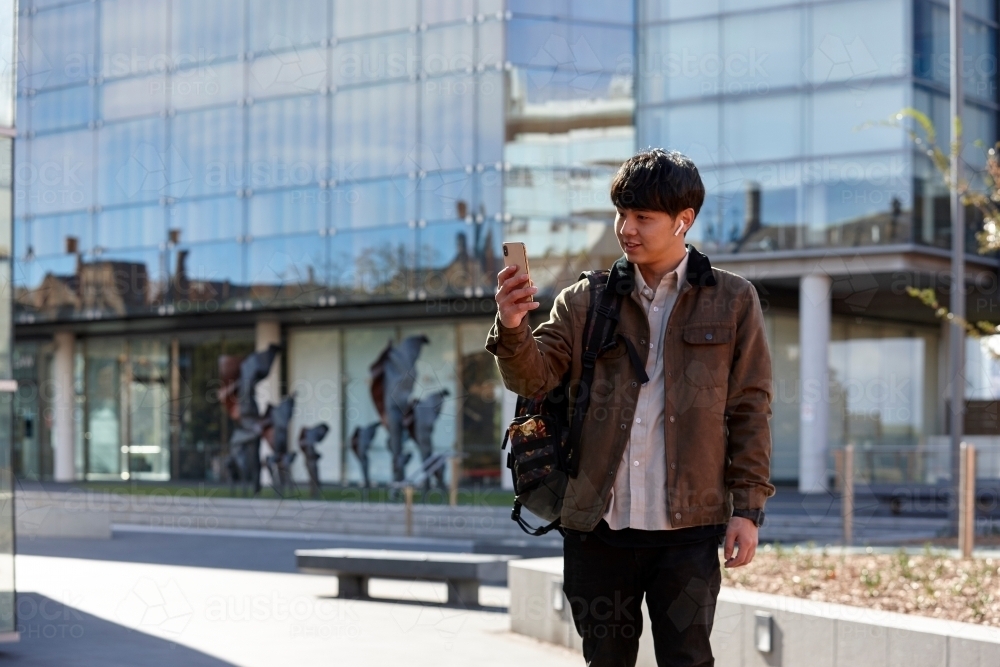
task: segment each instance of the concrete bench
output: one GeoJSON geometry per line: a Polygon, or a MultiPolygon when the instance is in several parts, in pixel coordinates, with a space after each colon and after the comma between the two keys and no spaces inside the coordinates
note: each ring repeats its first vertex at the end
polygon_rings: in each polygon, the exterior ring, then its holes
{"type": "Polygon", "coordinates": [[[477,607],[480,582],[484,580],[495,581],[506,579],[507,561],[518,558],[510,555],[499,555],[355,549],[306,549],[295,551],[297,569],[302,573],[334,575],[339,579],[339,598],[368,598],[368,579],[374,578],[431,580],[446,582],[448,589],[448,603],[477,607]]]}

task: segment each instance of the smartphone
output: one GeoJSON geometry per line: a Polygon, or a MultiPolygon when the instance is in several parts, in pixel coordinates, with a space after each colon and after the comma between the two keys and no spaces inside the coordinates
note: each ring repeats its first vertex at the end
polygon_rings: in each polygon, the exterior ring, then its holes
{"type": "MultiPolygon", "coordinates": [[[[516,266],[525,273],[529,275],[529,286],[531,283],[526,248],[525,244],[520,242],[505,242],[503,245],[503,251],[505,267],[516,266]]],[[[533,298],[530,294],[526,299],[533,302],[533,298]]]]}

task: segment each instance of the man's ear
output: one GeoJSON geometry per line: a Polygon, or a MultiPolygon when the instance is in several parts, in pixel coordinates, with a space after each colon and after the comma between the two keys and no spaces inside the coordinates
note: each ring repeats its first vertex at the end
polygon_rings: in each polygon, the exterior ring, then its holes
{"type": "Polygon", "coordinates": [[[680,212],[675,219],[677,221],[679,229],[679,233],[685,235],[690,229],[693,224],[696,215],[694,209],[688,208],[680,212]]]}

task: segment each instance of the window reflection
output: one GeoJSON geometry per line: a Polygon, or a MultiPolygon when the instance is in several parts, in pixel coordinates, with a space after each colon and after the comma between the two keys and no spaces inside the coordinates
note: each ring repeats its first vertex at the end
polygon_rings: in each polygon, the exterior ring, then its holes
{"type": "Polygon", "coordinates": [[[284,304],[315,305],[324,288],[323,272],[326,265],[326,246],[317,235],[301,235],[280,237],[263,240],[255,240],[248,245],[247,273],[249,278],[249,297],[254,305],[265,306],[284,304]]]}
{"type": "Polygon", "coordinates": [[[339,231],[331,238],[330,275],[330,286],[338,299],[392,298],[397,299],[406,299],[416,295],[411,282],[411,268],[414,264],[415,233],[412,229],[404,227],[367,230],[339,231]]]}
{"type": "Polygon", "coordinates": [[[244,234],[243,224],[242,201],[230,197],[204,200],[180,202],[169,208],[168,229],[177,231],[178,242],[187,244],[205,241],[232,240],[244,234]]]}
{"type": "Polygon", "coordinates": [[[416,114],[398,114],[398,109],[411,109],[416,107],[416,85],[412,83],[392,83],[387,85],[338,91],[334,98],[333,126],[335,153],[334,177],[339,179],[350,178],[365,178],[405,174],[411,171],[418,155],[416,137],[416,114]]]}
{"type": "Polygon", "coordinates": [[[404,224],[417,218],[417,195],[418,179],[405,177],[395,179],[364,182],[349,182],[325,192],[332,205],[332,226],[336,228],[381,227],[389,225],[404,224]]]}
{"type": "Polygon", "coordinates": [[[250,109],[249,179],[253,189],[309,185],[327,177],[325,100],[317,96],[302,97],[257,103],[250,109]]]}
{"type": "Polygon", "coordinates": [[[80,213],[79,214],[37,217],[31,220],[31,233],[25,253],[40,257],[67,254],[67,240],[75,239],[79,251],[85,253],[90,252],[93,246],[93,240],[91,229],[90,214],[80,213]]]}
{"type": "MultiPolygon", "coordinates": [[[[18,172],[16,200],[19,205],[19,210],[37,215],[84,209],[93,204],[93,167],[94,133],[89,131],[77,131],[35,137],[32,141],[20,141],[18,153],[24,152],[28,160],[18,166],[18,172]]],[[[122,167],[127,160],[122,160],[122,167]]]]}
{"type": "Polygon", "coordinates": [[[496,275],[503,266],[502,257],[496,254],[495,237],[499,230],[495,223],[469,223],[456,221],[431,224],[417,230],[417,260],[415,280],[418,293],[430,298],[445,296],[464,296],[483,295],[484,289],[492,286],[496,275]]]}
{"type": "Polygon", "coordinates": [[[179,307],[183,304],[190,308],[210,312],[236,308],[237,304],[241,306],[248,293],[245,280],[244,260],[245,248],[241,245],[234,245],[231,239],[223,242],[182,244],[167,254],[171,273],[171,301],[179,307]]]}
{"type": "MultiPolygon", "coordinates": [[[[185,170],[182,162],[176,164],[178,171],[172,174],[169,156],[164,144],[165,124],[163,119],[155,118],[104,126],[98,133],[98,201],[105,206],[119,204],[155,201],[169,193],[171,184],[176,188],[183,187],[185,182],[190,183],[190,172],[185,170]]],[[[83,163],[85,169],[92,161],[87,157],[83,163]]]]}
{"type": "Polygon", "coordinates": [[[157,248],[168,241],[165,226],[165,213],[163,207],[155,205],[134,208],[103,211],[96,218],[96,244],[101,250],[149,247],[157,248]]]}

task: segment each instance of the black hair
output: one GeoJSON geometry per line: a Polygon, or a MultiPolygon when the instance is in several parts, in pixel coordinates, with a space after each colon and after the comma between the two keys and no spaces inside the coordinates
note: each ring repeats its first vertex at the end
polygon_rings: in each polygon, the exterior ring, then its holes
{"type": "Polygon", "coordinates": [[[660,148],[650,148],[639,152],[622,164],[614,178],[611,187],[611,199],[616,208],[623,209],[658,211],[674,216],[689,207],[698,215],[705,199],[705,188],[696,167],[691,159],[676,151],[666,151],[660,148]]]}

